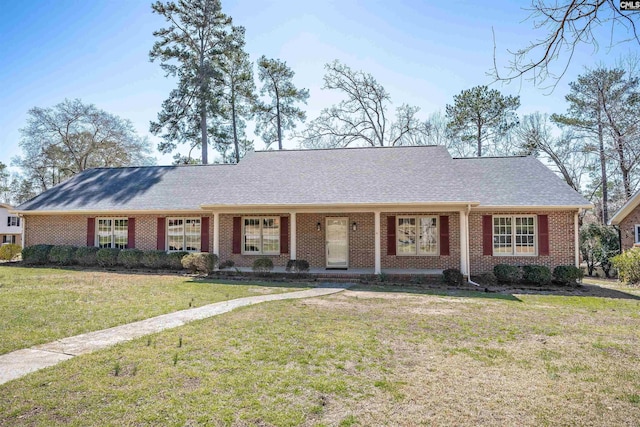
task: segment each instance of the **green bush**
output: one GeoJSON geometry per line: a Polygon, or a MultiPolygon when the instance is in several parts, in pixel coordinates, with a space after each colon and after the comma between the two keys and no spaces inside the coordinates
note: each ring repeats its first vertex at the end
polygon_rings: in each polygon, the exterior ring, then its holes
{"type": "Polygon", "coordinates": [[[118,256],[121,249],[115,248],[102,248],[97,251],[96,256],[97,264],[102,267],[115,267],[118,263],[118,256]]]}
{"type": "Polygon", "coordinates": [[[141,260],[141,264],[146,268],[159,269],[165,268],[168,266],[167,255],[166,251],[158,250],[148,250],[143,252],[141,260]]]}
{"type": "Polygon", "coordinates": [[[48,257],[49,262],[56,264],[63,265],[72,265],[75,261],[75,253],[78,248],[74,246],[66,245],[59,245],[57,246],[53,246],[50,251],[48,257]]]}
{"type": "Polygon", "coordinates": [[[171,252],[168,254],[166,259],[168,268],[174,270],[183,270],[182,262],[182,258],[189,254],[189,252],[183,251],[178,251],[176,252],[171,252]]]}
{"type": "Polygon", "coordinates": [[[51,245],[42,244],[38,245],[35,245],[23,248],[22,251],[22,259],[25,264],[42,265],[48,263],[48,256],[50,251],[53,246],[51,245]]]}
{"type": "Polygon", "coordinates": [[[209,253],[190,253],[182,258],[181,262],[184,268],[189,270],[193,273],[199,272],[201,273],[208,274],[214,270],[217,263],[218,259],[217,255],[209,253]]]}
{"type": "Polygon", "coordinates": [[[456,286],[460,286],[464,285],[464,276],[459,269],[452,268],[443,270],[443,280],[445,284],[456,286]]]}
{"type": "Polygon", "coordinates": [[[496,278],[499,283],[515,283],[519,281],[521,276],[520,270],[518,267],[505,264],[499,264],[494,267],[493,272],[496,278]]]}
{"type": "Polygon", "coordinates": [[[75,252],[74,256],[75,262],[82,266],[97,266],[97,253],[100,248],[94,247],[79,247],[75,252]]]}
{"type": "Polygon", "coordinates": [[[611,259],[613,266],[617,269],[619,280],[624,283],[633,284],[640,282],[640,248],[632,248],[616,256],[611,259]]]}
{"type": "Polygon", "coordinates": [[[133,268],[140,267],[143,254],[143,251],[138,249],[132,248],[130,249],[124,249],[119,252],[117,262],[126,268],[133,268]]]}
{"type": "Polygon", "coordinates": [[[497,279],[494,273],[490,272],[486,272],[481,274],[476,278],[476,281],[480,284],[487,286],[492,286],[497,284],[497,279]]]}
{"type": "Polygon", "coordinates": [[[523,267],[523,279],[528,282],[539,285],[543,285],[551,283],[552,275],[550,270],[548,267],[541,265],[528,265],[523,267]]]}
{"type": "Polygon", "coordinates": [[[308,261],[302,259],[300,260],[290,260],[287,262],[286,269],[287,272],[299,273],[308,272],[310,267],[308,261]]]}
{"type": "Polygon", "coordinates": [[[573,265],[563,265],[561,266],[556,266],[553,271],[553,276],[556,282],[565,285],[575,285],[579,283],[584,275],[583,270],[573,265]]]}
{"type": "Polygon", "coordinates": [[[18,254],[20,254],[22,249],[20,245],[9,243],[11,244],[5,244],[0,247],[0,260],[5,260],[9,261],[14,259],[18,254]]]}
{"type": "Polygon", "coordinates": [[[260,257],[262,258],[257,258],[253,263],[253,264],[252,268],[254,272],[262,273],[266,273],[270,272],[273,268],[273,263],[271,259],[264,257],[260,257]]]}
{"type": "Polygon", "coordinates": [[[235,263],[233,260],[227,260],[219,264],[219,268],[221,269],[230,268],[234,267],[235,263]]]}

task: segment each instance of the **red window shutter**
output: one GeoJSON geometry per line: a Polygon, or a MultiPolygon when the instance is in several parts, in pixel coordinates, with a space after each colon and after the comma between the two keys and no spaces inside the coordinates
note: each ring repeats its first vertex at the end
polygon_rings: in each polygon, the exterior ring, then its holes
{"type": "Polygon", "coordinates": [[[201,252],[209,252],[209,228],[210,218],[208,217],[202,217],[201,220],[201,252]]]}
{"type": "Polygon", "coordinates": [[[440,226],[440,256],[450,256],[449,227],[449,216],[439,216],[440,226]]]}
{"type": "Polygon", "coordinates": [[[538,221],[538,251],[540,256],[549,256],[549,236],[548,215],[538,215],[537,219],[538,221]]]}
{"type": "Polygon", "coordinates": [[[166,218],[162,217],[158,217],[160,218],[157,218],[157,249],[159,250],[166,251],[166,242],[165,238],[166,228],[166,218]]]}
{"type": "Polygon", "coordinates": [[[87,229],[86,244],[88,247],[93,246],[95,246],[95,218],[88,218],[87,221],[87,229]]]}
{"type": "Polygon", "coordinates": [[[128,218],[128,223],[127,221],[128,229],[127,244],[126,248],[134,249],[135,247],[135,218],[128,218]]]}
{"type": "Polygon", "coordinates": [[[483,255],[489,255],[489,256],[493,255],[493,219],[491,215],[483,215],[482,219],[483,249],[483,255]]]}
{"type": "Polygon", "coordinates": [[[240,254],[241,252],[242,231],[242,227],[241,223],[242,217],[233,217],[233,231],[232,254],[240,254]]]}
{"type": "Polygon", "coordinates": [[[387,216],[387,255],[391,255],[396,256],[396,216],[387,216]]]}
{"type": "Polygon", "coordinates": [[[289,253],[289,217],[280,217],[280,253],[285,254],[289,253]]]}

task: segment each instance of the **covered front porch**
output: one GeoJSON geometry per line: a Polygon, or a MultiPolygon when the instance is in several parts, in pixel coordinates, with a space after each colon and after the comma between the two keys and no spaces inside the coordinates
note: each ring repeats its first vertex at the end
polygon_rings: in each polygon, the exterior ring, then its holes
{"type": "MultiPolygon", "coordinates": [[[[441,276],[443,271],[442,269],[382,269],[380,273],[376,273],[374,268],[360,268],[338,269],[316,268],[310,268],[307,274],[319,276],[334,276],[338,277],[347,276],[373,275],[378,274],[408,276],[441,276]]],[[[253,271],[251,267],[235,267],[231,269],[225,269],[228,271],[238,271],[244,273],[248,273],[253,271]]],[[[286,268],[282,266],[275,266],[271,272],[272,273],[282,274],[287,273],[286,268]]]]}

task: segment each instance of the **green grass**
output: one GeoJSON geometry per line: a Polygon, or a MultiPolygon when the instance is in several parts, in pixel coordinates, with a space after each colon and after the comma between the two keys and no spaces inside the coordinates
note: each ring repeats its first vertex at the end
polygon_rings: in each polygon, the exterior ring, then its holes
{"type": "Polygon", "coordinates": [[[258,294],[283,292],[291,289],[276,284],[251,284],[222,283],[209,280],[197,280],[187,276],[169,275],[152,275],[37,268],[27,268],[0,266],[0,354],[90,331],[98,330],[147,318],[166,313],[226,300],[258,294]]]}
{"type": "Polygon", "coordinates": [[[639,321],[640,300],[521,295],[514,299],[488,299],[475,294],[433,295],[416,290],[388,292],[360,288],[321,298],[270,302],[240,309],[74,359],[0,386],[0,425],[180,426],[185,425],[244,426],[496,425],[638,425],[640,421],[640,370],[639,321]]]}

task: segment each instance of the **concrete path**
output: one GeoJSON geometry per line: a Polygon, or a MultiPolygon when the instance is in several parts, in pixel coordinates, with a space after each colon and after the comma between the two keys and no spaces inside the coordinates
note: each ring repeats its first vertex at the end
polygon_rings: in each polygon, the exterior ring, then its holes
{"type": "Polygon", "coordinates": [[[290,299],[297,299],[322,296],[340,292],[348,288],[350,284],[326,284],[319,287],[302,291],[276,294],[253,296],[220,302],[167,314],[120,326],[61,339],[50,343],[40,345],[30,348],[16,351],[0,356],[0,384],[19,378],[31,372],[51,366],[73,357],[103,349],[121,342],[132,340],[143,336],[184,325],[192,321],[203,319],[231,311],[239,307],[257,304],[263,302],[290,299]]]}

